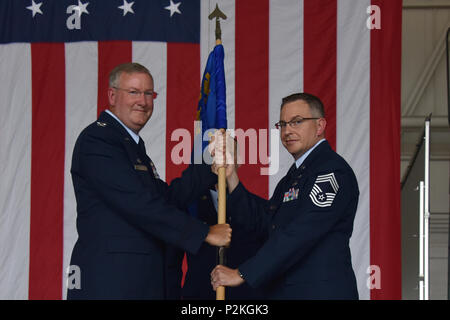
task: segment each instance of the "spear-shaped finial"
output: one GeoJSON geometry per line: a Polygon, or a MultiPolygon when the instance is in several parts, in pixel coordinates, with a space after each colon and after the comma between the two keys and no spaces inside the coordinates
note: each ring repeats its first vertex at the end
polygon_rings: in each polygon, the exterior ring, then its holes
{"type": "Polygon", "coordinates": [[[216,18],[216,27],[215,31],[216,39],[216,44],[222,43],[221,42],[221,32],[220,21],[219,19],[221,18],[226,21],[227,17],[219,8],[217,3],[215,8],[214,11],[207,17],[211,20],[215,18],[216,18]]]}

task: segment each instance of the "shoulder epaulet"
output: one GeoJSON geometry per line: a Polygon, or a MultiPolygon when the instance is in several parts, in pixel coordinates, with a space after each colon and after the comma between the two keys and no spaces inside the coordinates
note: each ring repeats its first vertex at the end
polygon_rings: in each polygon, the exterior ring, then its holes
{"type": "Polygon", "coordinates": [[[96,122],[97,126],[102,127],[106,127],[107,125],[107,123],[98,121],[96,122]]]}

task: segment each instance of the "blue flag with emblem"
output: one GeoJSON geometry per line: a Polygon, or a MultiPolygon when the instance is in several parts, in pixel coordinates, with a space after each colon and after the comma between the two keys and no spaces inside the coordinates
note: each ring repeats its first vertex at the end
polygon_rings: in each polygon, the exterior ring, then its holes
{"type": "MultiPolygon", "coordinates": [[[[203,140],[205,132],[211,129],[227,129],[226,98],[226,91],[224,65],[224,49],[222,44],[217,44],[209,55],[202,79],[200,96],[197,109],[196,118],[197,121],[201,121],[202,128],[201,133],[198,127],[193,138],[197,141],[202,141],[202,152],[208,145],[209,139],[203,140]]],[[[192,216],[197,216],[197,210],[196,203],[194,203],[189,206],[188,210],[192,216]]],[[[194,158],[195,153],[191,154],[194,158]]]]}
{"type": "MultiPolygon", "coordinates": [[[[201,121],[202,127],[202,137],[207,130],[217,128],[215,129],[227,128],[226,99],[226,91],[224,65],[224,49],[222,44],[217,44],[209,55],[202,79],[200,97],[197,110],[196,120],[201,121]]],[[[203,149],[208,145],[208,141],[202,141],[203,149]]]]}

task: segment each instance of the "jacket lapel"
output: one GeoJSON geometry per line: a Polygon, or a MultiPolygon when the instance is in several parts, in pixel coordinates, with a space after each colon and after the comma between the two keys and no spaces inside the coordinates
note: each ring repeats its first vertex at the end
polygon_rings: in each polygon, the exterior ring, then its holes
{"type": "Polygon", "coordinates": [[[121,142],[127,152],[129,158],[135,170],[142,171],[147,171],[151,177],[156,178],[154,171],[155,171],[153,164],[150,158],[146,155],[145,151],[145,147],[142,147],[142,151],[138,144],[136,144],[134,140],[123,126],[115,119],[106,112],[104,110],[100,115],[98,119],[97,124],[101,125],[105,124],[110,126],[113,128],[121,142]]]}

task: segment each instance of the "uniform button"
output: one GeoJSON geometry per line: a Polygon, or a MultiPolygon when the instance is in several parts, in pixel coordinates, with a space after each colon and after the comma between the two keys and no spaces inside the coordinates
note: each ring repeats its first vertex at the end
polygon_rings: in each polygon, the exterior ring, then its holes
{"type": "Polygon", "coordinates": [[[273,231],[276,227],[275,225],[272,225],[272,226],[273,231]]]}

